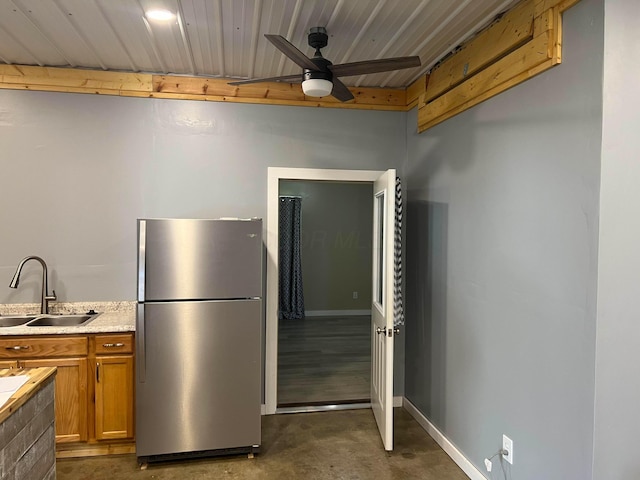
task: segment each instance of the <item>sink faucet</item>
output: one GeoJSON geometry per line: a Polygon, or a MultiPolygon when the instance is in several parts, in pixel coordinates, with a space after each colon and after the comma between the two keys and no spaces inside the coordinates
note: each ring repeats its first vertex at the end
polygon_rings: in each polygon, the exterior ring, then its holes
{"type": "Polygon", "coordinates": [[[19,282],[19,278],[24,264],[30,260],[37,260],[42,265],[43,271],[42,283],[41,300],[41,307],[40,314],[49,314],[49,307],[48,302],[57,300],[55,290],[53,290],[53,295],[49,296],[48,293],[47,265],[43,259],[37,256],[27,256],[19,264],[9,286],[11,288],[17,289],[19,282]]]}

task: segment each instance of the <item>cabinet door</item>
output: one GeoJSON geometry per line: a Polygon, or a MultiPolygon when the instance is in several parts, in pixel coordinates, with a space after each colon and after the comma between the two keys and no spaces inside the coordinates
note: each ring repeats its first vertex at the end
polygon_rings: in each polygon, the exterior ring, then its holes
{"type": "Polygon", "coordinates": [[[121,355],[119,356],[97,356],[95,372],[95,406],[96,440],[103,440],[132,438],[134,421],[133,408],[133,376],[134,364],[132,355],[121,355]]]}
{"type": "Polygon", "coordinates": [[[57,374],[55,380],[55,411],[56,433],[56,443],[63,443],[84,441],[88,440],[87,417],[87,358],[62,358],[55,359],[20,360],[20,365],[25,368],[36,367],[57,367],[57,374]]]}

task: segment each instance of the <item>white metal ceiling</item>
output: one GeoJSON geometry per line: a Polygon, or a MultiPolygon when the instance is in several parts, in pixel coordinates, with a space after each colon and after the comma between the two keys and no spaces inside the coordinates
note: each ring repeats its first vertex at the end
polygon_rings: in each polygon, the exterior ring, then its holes
{"type": "Polygon", "coordinates": [[[263,37],[265,33],[281,34],[310,57],[314,51],[306,44],[309,27],[326,26],[330,43],[321,53],[334,63],[340,63],[390,57],[420,55],[422,67],[408,70],[355,77],[341,77],[349,86],[406,87],[463,41],[513,5],[518,0],[0,0],[0,61],[9,64],[53,66],[235,78],[242,79],[296,74],[301,70],[263,37]],[[144,11],[152,8],[165,8],[178,14],[174,21],[166,23],[145,20],[144,11]]]}

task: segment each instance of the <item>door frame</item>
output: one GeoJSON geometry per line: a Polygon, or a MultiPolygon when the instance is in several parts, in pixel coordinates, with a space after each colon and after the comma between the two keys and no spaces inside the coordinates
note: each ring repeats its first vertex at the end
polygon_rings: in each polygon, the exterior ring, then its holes
{"type": "Polygon", "coordinates": [[[265,348],[265,414],[275,414],[277,406],[278,330],[278,282],[279,274],[278,253],[279,227],[278,223],[279,195],[279,180],[286,180],[352,182],[372,184],[386,171],[326,169],[268,167],[267,206],[267,230],[266,234],[267,256],[265,348]]]}

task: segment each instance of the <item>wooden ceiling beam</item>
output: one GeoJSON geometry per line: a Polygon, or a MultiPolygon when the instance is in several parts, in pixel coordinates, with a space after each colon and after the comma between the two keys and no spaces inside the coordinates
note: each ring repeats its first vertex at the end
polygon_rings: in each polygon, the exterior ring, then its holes
{"type": "Polygon", "coordinates": [[[317,98],[307,97],[303,94],[300,84],[278,83],[260,83],[237,86],[227,85],[230,80],[214,78],[158,75],[122,72],[99,71],[83,69],[43,67],[16,65],[0,65],[0,89],[17,89],[156,98],[282,105],[353,109],[407,111],[407,91],[402,89],[350,87],[355,99],[348,102],[340,102],[332,97],[317,98]]]}
{"type": "Polygon", "coordinates": [[[434,67],[431,72],[429,89],[425,97],[428,102],[438,97],[502,57],[529,41],[533,38],[534,6],[531,1],[526,1],[519,4],[485,30],[464,44],[453,54],[434,67]]]}
{"type": "Polygon", "coordinates": [[[151,75],[137,73],[117,72],[68,68],[41,67],[21,65],[0,65],[0,88],[10,88],[38,90],[42,89],[53,90],[58,86],[63,91],[68,88],[84,90],[88,93],[97,93],[130,90],[152,92],[151,75]]]}
{"type": "Polygon", "coordinates": [[[407,88],[406,95],[406,101],[409,109],[422,104],[425,102],[425,96],[430,77],[428,74],[420,77],[416,80],[407,88]]]}
{"type": "Polygon", "coordinates": [[[316,98],[304,96],[299,84],[277,83],[260,83],[237,86],[228,85],[229,79],[162,75],[19,65],[0,65],[0,88],[171,99],[352,109],[406,111],[418,105],[418,131],[423,131],[560,63],[562,59],[562,13],[580,0],[523,0],[482,32],[466,42],[427,75],[422,76],[406,89],[349,87],[355,100],[341,103],[332,97],[316,98]]]}
{"type": "Polygon", "coordinates": [[[432,70],[424,97],[425,101],[419,104],[418,119],[418,131],[422,132],[558,64],[562,62],[562,13],[580,0],[524,0],[476,36],[463,44],[452,54],[432,70]]]}

